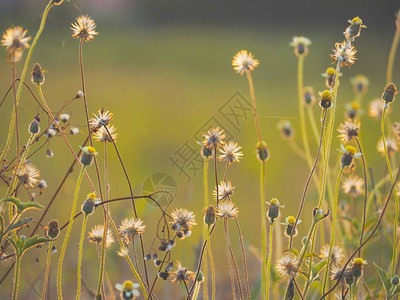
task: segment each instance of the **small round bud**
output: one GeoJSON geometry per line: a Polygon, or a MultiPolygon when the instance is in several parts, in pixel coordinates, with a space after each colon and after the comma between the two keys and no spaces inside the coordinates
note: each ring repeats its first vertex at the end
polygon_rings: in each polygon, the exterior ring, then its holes
{"type": "Polygon", "coordinates": [[[61,121],[65,123],[69,121],[70,119],[70,115],[68,114],[61,114],[59,117],[61,121]]]}
{"type": "Polygon", "coordinates": [[[76,95],[75,98],[77,99],[82,97],[83,96],[83,92],[79,90],[76,95]]]}
{"type": "Polygon", "coordinates": [[[155,260],[154,262],[155,266],[158,266],[156,267],[160,266],[160,265],[162,261],[160,260],[155,260]]]}
{"type": "Polygon", "coordinates": [[[43,84],[45,80],[44,73],[45,72],[42,68],[40,64],[36,63],[33,68],[32,72],[31,73],[31,80],[33,84],[39,84],[37,85],[43,84]]]}
{"type": "Polygon", "coordinates": [[[314,89],[311,87],[304,87],[303,92],[303,101],[304,105],[308,106],[313,105],[316,101],[315,92],[314,94],[314,89]]]}
{"type": "Polygon", "coordinates": [[[147,261],[151,260],[151,254],[146,254],[144,258],[145,261],[147,261]]]}
{"type": "Polygon", "coordinates": [[[294,52],[296,56],[301,57],[305,57],[308,53],[308,46],[311,45],[311,41],[307,38],[302,36],[295,36],[290,44],[290,45],[294,47],[294,52]]]}
{"type": "Polygon", "coordinates": [[[86,198],[87,198],[82,205],[81,210],[86,216],[93,214],[95,207],[95,201],[97,198],[95,194],[93,193],[89,193],[86,198]]]}
{"type": "Polygon", "coordinates": [[[290,121],[288,120],[283,120],[279,122],[277,126],[283,138],[288,139],[293,138],[295,133],[290,121]]]}
{"type": "Polygon", "coordinates": [[[281,206],[279,201],[276,198],[272,198],[267,204],[269,207],[269,211],[268,209],[267,215],[271,224],[273,224],[276,218],[277,219],[279,217],[280,211],[279,209],[284,206],[281,206]]]}
{"type": "Polygon", "coordinates": [[[54,156],[54,152],[50,149],[47,149],[46,152],[46,157],[48,158],[52,158],[54,156]]]}
{"type": "Polygon", "coordinates": [[[399,276],[397,275],[396,275],[392,278],[391,283],[395,286],[397,286],[400,282],[399,276]]]}
{"type": "Polygon", "coordinates": [[[302,245],[305,245],[307,241],[307,236],[306,236],[302,238],[302,245]]]}
{"type": "Polygon", "coordinates": [[[204,223],[208,225],[209,226],[213,225],[216,221],[216,209],[212,204],[205,209],[204,223]]]}
{"type": "Polygon", "coordinates": [[[268,148],[266,142],[262,141],[260,142],[258,142],[256,146],[257,152],[257,157],[260,162],[265,161],[269,159],[269,153],[268,148]]]}
{"type": "Polygon", "coordinates": [[[50,221],[47,227],[46,237],[47,235],[49,238],[56,239],[58,236],[60,232],[59,227],[58,221],[57,220],[54,220],[50,221]]]}
{"type": "Polygon", "coordinates": [[[169,272],[173,267],[173,263],[171,262],[166,266],[165,271],[165,272],[169,272]]]}
{"type": "Polygon", "coordinates": [[[157,275],[160,279],[167,280],[169,276],[168,272],[159,272],[157,275]]]}
{"type": "Polygon", "coordinates": [[[366,263],[367,265],[367,261],[366,261],[361,258],[357,258],[352,261],[353,265],[351,269],[351,271],[352,275],[356,278],[360,277],[362,275],[363,267],[366,263]]]}
{"type": "Polygon", "coordinates": [[[82,148],[82,153],[81,158],[80,160],[83,166],[89,166],[91,165],[93,161],[93,157],[97,155],[96,149],[90,146],[87,146],[82,148]]]}
{"type": "Polygon", "coordinates": [[[35,118],[30,124],[28,129],[29,133],[32,133],[30,134],[35,135],[39,133],[40,129],[39,123],[35,118]]]}
{"type": "Polygon", "coordinates": [[[213,149],[211,148],[207,148],[203,146],[202,145],[200,152],[200,153],[204,160],[205,159],[210,159],[213,155],[213,149]]]}
{"type": "Polygon", "coordinates": [[[345,166],[349,166],[352,164],[354,156],[356,153],[356,148],[355,148],[351,146],[347,146],[344,148],[344,152],[341,159],[341,164],[342,168],[347,167],[345,166]]]}
{"type": "Polygon", "coordinates": [[[332,94],[329,90],[326,90],[321,93],[320,92],[320,97],[319,101],[320,105],[323,109],[327,109],[331,107],[333,99],[333,95],[332,94]]]}
{"type": "Polygon", "coordinates": [[[153,261],[154,260],[157,260],[158,256],[157,253],[154,253],[152,256],[153,261]]]}
{"type": "Polygon", "coordinates": [[[344,33],[346,39],[356,38],[356,37],[360,36],[361,30],[362,28],[366,28],[361,19],[358,16],[350,20],[347,21],[351,24],[347,27],[345,32],[344,33]]]}
{"type": "Polygon", "coordinates": [[[390,83],[385,86],[384,91],[382,95],[382,100],[386,102],[386,103],[390,103],[394,101],[395,100],[395,96],[397,93],[397,89],[395,84],[394,83],[390,83]]]}
{"type": "Polygon", "coordinates": [[[198,275],[197,280],[198,282],[202,282],[204,280],[204,276],[202,272],[200,271],[198,275]]]}

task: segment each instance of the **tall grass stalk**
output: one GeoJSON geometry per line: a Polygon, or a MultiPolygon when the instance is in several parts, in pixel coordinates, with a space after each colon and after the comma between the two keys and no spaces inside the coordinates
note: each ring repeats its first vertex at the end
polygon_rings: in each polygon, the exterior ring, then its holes
{"type": "Polygon", "coordinates": [[[211,248],[210,230],[210,226],[208,226],[207,233],[207,252],[210,263],[211,274],[212,284],[212,300],[215,300],[216,289],[215,274],[215,269],[213,256],[211,248]]]}
{"type": "MultiPolygon", "coordinates": [[[[392,275],[394,276],[396,271],[397,259],[397,235],[398,229],[399,207],[400,209],[396,188],[394,187],[395,209],[395,215],[393,227],[393,241],[392,260],[390,268],[392,275]]],[[[386,102],[384,109],[382,113],[381,128],[381,133],[384,149],[386,162],[388,171],[392,185],[393,185],[394,181],[391,165],[387,149],[385,133],[385,116],[387,111],[388,105],[386,102]]]]}
{"type": "Polygon", "coordinates": [[[271,266],[272,255],[273,245],[273,233],[274,223],[270,223],[269,237],[268,252],[268,256],[266,270],[267,274],[266,281],[266,300],[269,300],[270,290],[270,286],[271,266]]]}
{"type": "Polygon", "coordinates": [[[247,267],[247,262],[244,245],[243,238],[238,220],[235,217],[234,221],[235,221],[238,232],[241,249],[241,252],[243,264],[244,273],[247,298],[250,299],[250,292],[247,267]]]}
{"type": "Polygon", "coordinates": [[[17,90],[15,100],[15,106],[12,115],[11,113],[11,118],[8,132],[7,139],[0,157],[0,161],[3,161],[9,148],[11,144],[16,118],[16,113],[15,108],[18,106],[21,95],[22,90],[30,61],[34,50],[41,35],[43,31],[48,14],[53,5],[53,0],[50,0],[44,10],[39,28],[37,32],[30,48],[28,52],[27,57],[24,64],[17,90]]]}
{"type": "Polygon", "coordinates": [[[88,216],[87,214],[84,214],[84,218],[83,219],[81,232],[79,246],[78,262],[77,273],[77,293],[76,298],[77,300],[80,299],[81,289],[81,271],[82,261],[83,247],[84,239],[86,228],[88,216]]]}
{"type": "Polygon", "coordinates": [[[338,196],[339,194],[340,181],[343,173],[343,168],[341,168],[338,174],[336,182],[335,189],[334,204],[332,208],[333,212],[332,215],[331,234],[328,254],[327,261],[324,278],[322,292],[324,295],[327,282],[329,277],[330,265],[331,256],[334,242],[335,234],[336,223],[337,211],[338,196]]]}
{"type": "Polygon", "coordinates": [[[399,42],[400,36],[400,26],[396,26],[396,29],[391,47],[388,59],[387,71],[386,76],[386,83],[390,83],[392,82],[393,70],[394,62],[399,42]]]}
{"type": "Polygon", "coordinates": [[[63,299],[62,292],[62,267],[66,249],[71,232],[74,219],[75,212],[76,210],[77,200],[85,168],[84,164],[81,168],[77,181],[74,196],[72,207],[71,214],[67,230],[63,243],[59,259],[57,277],[57,289],[58,299],[61,300],[63,299]]]}
{"type": "Polygon", "coordinates": [[[264,299],[266,296],[267,290],[266,286],[267,270],[266,271],[267,259],[266,255],[267,249],[267,243],[266,220],[266,205],[265,194],[266,186],[265,188],[266,182],[266,163],[264,159],[261,163],[260,178],[260,200],[261,210],[260,208],[261,214],[261,234],[262,238],[261,245],[261,263],[262,261],[261,270],[262,274],[261,278],[262,282],[262,298],[264,299]]]}

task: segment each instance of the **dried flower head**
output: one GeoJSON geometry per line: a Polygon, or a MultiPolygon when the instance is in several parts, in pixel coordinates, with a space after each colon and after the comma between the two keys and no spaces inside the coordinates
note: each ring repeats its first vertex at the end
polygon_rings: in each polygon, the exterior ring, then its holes
{"type": "MultiPolygon", "coordinates": [[[[371,101],[369,105],[369,116],[377,120],[381,119],[385,104],[381,99],[376,99],[372,101],[371,101]]],[[[389,113],[390,108],[389,106],[387,110],[389,113]]]]}
{"type": "Polygon", "coordinates": [[[282,121],[278,122],[277,127],[280,132],[282,137],[286,139],[289,139],[294,137],[295,132],[290,121],[288,120],[280,120],[282,121]]]}
{"type": "Polygon", "coordinates": [[[113,118],[113,114],[110,111],[102,109],[103,110],[98,110],[98,115],[97,115],[93,113],[94,117],[89,120],[89,124],[90,124],[93,131],[95,131],[101,127],[103,126],[107,126],[112,119],[113,118]]]}
{"type": "Polygon", "coordinates": [[[140,294],[139,293],[140,284],[136,283],[131,282],[133,281],[127,280],[122,283],[123,284],[117,283],[115,286],[117,290],[121,291],[121,299],[124,300],[129,300],[136,299],[137,296],[138,298],[140,294]]]}
{"type": "Polygon", "coordinates": [[[305,86],[303,90],[303,101],[304,105],[308,106],[312,106],[316,102],[316,98],[315,93],[313,88],[309,86],[305,86]]]}
{"type": "MultiPolygon", "coordinates": [[[[102,244],[104,232],[104,225],[101,224],[99,225],[94,226],[88,234],[89,242],[96,243],[94,244],[100,245],[102,244]]],[[[107,232],[105,246],[108,250],[114,241],[114,238],[112,233],[110,229],[108,229],[107,232]]]]}
{"type": "Polygon", "coordinates": [[[3,33],[2,38],[1,45],[6,47],[6,50],[13,54],[16,54],[17,52],[22,54],[22,50],[29,48],[30,46],[27,42],[32,38],[30,37],[25,37],[27,30],[23,30],[23,28],[19,26],[12,28],[8,28],[4,34],[3,33]]]}
{"type": "Polygon", "coordinates": [[[231,195],[233,194],[235,187],[233,186],[232,185],[230,181],[224,182],[226,181],[221,181],[218,186],[218,200],[217,197],[217,189],[215,188],[213,192],[214,198],[219,201],[222,200],[227,199],[231,200],[231,195]]]}
{"type": "Polygon", "coordinates": [[[227,200],[219,202],[217,209],[217,216],[221,218],[236,218],[238,215],[239,211],[238,209],[232,201],[227,200]]]}
{"type": "MultiPolygon", "coordinates": [[[[331,255],[331,260],[332,264],[336,265],[340,265],[343,260],[344,256],[344,253],[343,248],[337,245],[333,245],[331,255]]],[[[326,244],[321,248],[320,253],[321,258],[327,259],[329,255],[329,250],[330,246],[327,244],[326,244]]]]}
{"type": "Polygon", "coordinates": [[[286,276],[291,278],[297,275],[298,270],[299,272],[298,264],[299,262],[297,258],[294,254],[290,253],[285,253],[277,260],[276,270],[281,277],[285,277],[286,276]]]}
{"type": "Polygon", "coordinates": [[[217,210],[216,209],[213,205],[210,205],[202,211],[206,214],[204,214],[204,223],[208,225],[209,226],[213,225],[216,221],[216,214],[217,210]]]}
{"type": "Polygon", "coordinates": [[[23,54],[23,52],[22,50],[18,50],[14,52],[10,52],[7,54],[6,61],[11,64],[19,62],[22,58],[23,54]]]}
{"type": "MultiPolygon", "coordinates": [[[[385,137],[387,153],[390,155],[394,155],[393,154],[398,151],[398,147],[397,143],[395,139],[390,137],[385,137]]],[[[377,145],[377,151],[383,156],[385,156],[385,151],[384,147],[383,140],[384,139],[380,138],[377,145]]]]}
{"type": "Polygon", "coordinates": [[[92,19],[87,15],[83,16],[83,15],[76,18],[76,22],[71,24],[72,26],[71,28],[73,32],[72,37],[75,38],[79,38],[86,42],[90,40],[93,40],[95,35],[98,35],[98,32],[95,31],[96,25],[96,24],[93,19],[92,19]]]}
{"type": "Polygon", "coordinates": [[[56,239],[59,235],[60,231],[58,221],[56,220],[51,220],[46,228],[46,237],[53,238],[51,239],[56,239]]]}
{"type": "Polygon", "coordinates": [[[18,171],[17,176],[20,182],[26,187],[34,187],[39,180],[40,172],[36,167],[32,165],[30,161],[26,161],[21,167],[18,171]]]}
{"type": "Polygon", "coordinates": [[[203,133],[204,140],[202,143],[206,148],[211,149],[217,149],[222,146],[224,145],[225,134],[223,134],[223,130],[222,130],[218,127],[210,129],[206,132],[203,133]]]}
{"type": "Polygon", "coordinates": [[[259,61],[255,59],[254,58],[251,52],[247,52],[247,50],[242,50],[235,54],[232,63],[235,71],[241,75],[242,75],[246,72],[248,72],[252,71],[259,65],[259,61]]]}
{"type": "Polygon", "coordinates": [[[328,67],[325,72],[320,75],[325,78],[327,78],[326,79],[325,83],[328,89],[332,89],[335,82],[335,77],[338,82],[338,86],[339,84],[339,77],[343,74],[339,72],[337,76],[335,76],[336,72],[335,68],[331,67],[328,67]]]}
{"type": "Polygon", "coordinates": [[[129,218],[124,218],[126,219],[122,220],[121,224],[118,230],[124,242],[127,246],[131,244],[134,240],[135,236],[138,235],[142,234],[145,230],[146,227],[141,219],[129,218]]]}
{"type": "Polygon", "coordinates": [[[115,133],[116,129],[113,125],[111,126],[109,126],[108,124],[107,129],[103,126],[94,132],[94,138],[99,142],[116,142],[117,133],[115,133]]]}
{"type": "Polygon", "coordinates": [[[395,100],[395,96],[398,92],[396,85],[394,83],[390,83],[385,86],[384,91],[382,95],[382,100],[386,102],[386,104],[393,102],[395,100]]]}
{"type": "Polygon", "coordinates": [[[343,144],[346,144],[353,140],[353,138],[358,137],[358,132],[360,125],[360,123],[356,121],[352,121],[348,120],[350,121],[344,121],[346,122],[340,124],[338,131],[340,133],[338,137],[343,144]]]}
{"type": "Polygon", "coordinates": [[[241,147],[236,143],[232,141],[229,142],[224,144],[222,149],[220,149],[221,155],[217,158],[221,161],[226,161],[229,165],[233,162],[239,162],[244,153],[240,152],[241,147]]]}
{"type": "Polygon", "coordinates": [[[36,63],[35,63],[33,67],[33,69],[31,73],[31,80],[33,84],[43,84],[45,80],[44,74],[45,72],[45,70],[43,70],[40,64],[36,63]]]}
{"type": "Polygon", "coordinates": [[[335,50],[333,50],[334,54],[331,55],[331,57],[335,63],[338,62],[340,63],[340,66],[346,66],[350,67],[354,64],[357,59],[355,55],[357,51],[352,45],[345,43],[347,42],[344,42],[340,43],[335,43],[335,50]]]}
{"type": "Polygon", "coordinates": [[[352,280],[352,276],[350,268],[348,266],[342,275],[342,268],[341,268],[336,265],[332,265],[330,279],[335,281],[339,279],[340,277],[340,281],[343,285],[344,284],[352,280]]]}
{"type": "Polygon", "coordinates": [[[364,190],[363,191],[364,180],[356,175],[350,175],[345,181],[344,179],[342,186],[345,194],[349,194],[352,197],[356,197],[362,194],[363,194],[364,190]]]}
{"type": "Polygon", "coordinates": [[[292,41],[289,45],[294,47],[294,52],[296,56],[306,56],[308,53],[308,46],[312,44],[310,39],[307,38],[302,36],[295,36],[292,41]]]}
{"type": "Polygon", "coordinates": [[[348,19],[348,23],[350,23],[350,26],[347,27],[345,32],[344,33],[345,36],[347,40],[351,38],[353,39],[359,37],[361,32],[362,27],[363,28],[367,28],[364,24],[363,26],[363,22],[358,16],[349,21],[348,19]]]}
{"type": "Polygon", "coordinates": [[[353,90],[356,95],[362,95],[367,93],[368,91],[369,81],[367,77],[363,75],[356,75],[355,77],[351,79],[351,82],[353,86],[353,90]]]}
{"type": "Polygon", "coordinates": [[[191,227],[198,224],[195,221],[195,217],[194,213],[187,210],[188,209],[181,208],[179,209],[175,209],[175,210],[171,212],[171,215],[172,219],[170,223],[172,224],[172,229],[176,231],[177,236],[182,239],[186,237],[191,235],[191,227]]]}
{"type": "Polygon", "coordinates": [[[189,271],[186,267],[182,267],[181,263],[179,260],[177,263],[177,268],[174,272],[170,273],[171,278],[171,282],[174,283],[176,282],[180,283],[183,281],[186,283],[188,283],[188,281],[193,279],[195,274],[191,271],[189,271]]]}

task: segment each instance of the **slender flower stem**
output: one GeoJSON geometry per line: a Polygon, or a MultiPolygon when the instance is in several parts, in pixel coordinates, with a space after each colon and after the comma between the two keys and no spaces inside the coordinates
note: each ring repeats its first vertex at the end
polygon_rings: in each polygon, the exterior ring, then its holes
{"type": "Polygon", "coordinates": [[[14,282],[14,287],[13,291],[12,300],[16,300],[18,295],[19,282],[20,278],[20,270],[21,258],[18,254],[16,257],[15,269],[14,282]]]}
{"type": "Polygon", "coordinates": [[[240,243],[242,255],[243,265],[244,273],[246,288],[247,298],[250,299],[250,291],[248,277],[247,265],[247,261],[245,251],[243,240],[243,238],[239,224],[237,218],[234,218],[238,232],[240,243]]]}
{"type": "Polygon", "coordinates": [[[219,200],[219,192],[218,179],[217,162],[217,147],[214,147],[214,170],[215,176],[216,192],[216,196],[217,206],[218,208],[219,200]]]}
{"type": "Polygon", "coordinates": [[[324,294],[329,275],[331,257],[332,253],[332,250],[334,242],[336,223],[337,211],[337,207],[339,190],[340,182],[343,172],[343,168],[341,168],[337,177],[335,190],[334,205],[332,208],[333,211],[332,218],[331,234],[327,262],[325,272],[323,287],[322,292],[324,294]]]}
{"type": "Polygon", "coordinates": [[[269,300],[270,284],[271,265],[272,256],[273,244],[272,246],[273,238],[273,229],[274,223],[271,223],[270,225],[269,236],[268,253],[267,268],[266,273],[267,271],[266,284],[266,300],[269,300]]]}
{"type": "MultiPolygon", "coordinates": [[[[15,110],[15,122],[16,142],[16,155],[15,172],[16,170],[17,172],[20,161],[19,162],[20,144],[19,131],[18,112],[18,106],[16,100],[16,88],[15,84],[12,84],[13,90],[14,112],[15,110]]],[[[12,70],[12,83],[14,83],[15,79],[15,51],[13,51],[12,56],[11,68],[12,70]]]]}
{"type": "MultiPolygon", "coordinates": [[[[204,159],[203,178],[203,192],[204,202],[203,206],[206,210],[207,209],[208,205],[208,175],[207,177],[208,171],[208,158],[204,159]]],[[[208,299],[208,266],[207,255],[204,260],[203,271],[204,278],[203,287],[203,298],[206,300],[208,299]]],[[[204,223],[203,228],[203,243],[207,239],[208,225],[204,223]]]]}
{"type": "MultiPolygon", "coordinates": [[[[108,224],[107,215],[104,211],[104,228],[101,246],[101,254],[100,265],[99,278],[97,290],[97,296],[98,298],[101,294],[101,289],[103,281],[103,277],[105,266],[105,261],[106,257],[105,253],[106,237],[107,239],[108,224]]],[[[107,141],[105,141],[104,144],[104,176],[105,192],[105,196],[104,201],[108,201],[109,197],[108,178],[108,166],[107,141]]],[[[108,213],[109,211],[109,204],[107,203],[104,208],[108,213]]]]}
{"type": "Polygon", "coordinates": [[[251,73],[248,69],[246,72],[250,90],[250,94],[252,102],[253,112],[256,128],[259,142],[262,142],[262,138],[261,131],[259,123],[258,113],[254,87],[252,78],[251,73]]]}
{"type": "Polygon", "coordinates": [[[210,230],[210,226],[208,226],[207,235],[207,242],[208,240],[207,247],[207,251],[210,262],[211,273],[212,281],[212,300],[215,300],[216,285],[215,284],[215,269],[212,251],[211,252],[211,247],[210,230]]]}
{"type": "MultiPolygon", "coordinates": [[[[50,0],[44,10],[39,28],[37,32],[30,48],[27,55],[22,72],[18,86],[15,99],[16,106],[18,106],[21,95],[23,85],[27,72],[28,66],[34,50],[36,46],[37,42],[43,31],[48,14],[53,5],[53,0],[50,0]]],[[[15,126],[16,117],[15,110],[15,106],[12,114],[9,128],[8,133],[7,139],[0,157],[0,162],[2,162],[5,157],[9,147],[10,147],[12,139],[14,126],[15,126]]]]}
{"type": "Polygon", "coordinates": [[[53,243],[52,240],[49,244],[48,249],[46,262],[46,266],[44,282],[41,296],[41,300],[45,300],[46,296],[48,282],[50,270],[51,257],[52,251],[53,243]]]}
{"type": "Polygon", "coordinates": [[[77,293],[76,298],[77,300],[80,299],[81,287],[81,275],[82,257],[83,249],[84,237],[87,223],[88,215],[85,214],[83,220],[81,233],[79,245],[78,263],[77,274],[77,293]]]}
{"type": "Polygon", "coordinates": [[[308,114],[309,118],[313,133],[316,143],[317,147],[319,144],[320,138],[320,134],[316,124],[315,117],[313,111],[312,106],[308,106],[307,109],[308,114]]]}
{"type": "MultiPolygon", "coordinates": [[[[363,166],[364,182],[364,188],[365,188],[364,192],[364,196],[363,215],[363,220],[360,238],[360,242],[359,245],[363,244],[362,243],[365,229],[366,219],[367,200],[368,196],[368,181],[365,160],[360,141],[357,137],[355,137],[359,150],[361,154],[361,158],[363,166]]],[[[361,257],[361,248],[360,248],[358,256],[361,257]]]]}
{"type": "Polygon", "coordinates": [[[261,162],[260,179],[260,200],[261,210],[260,208],[261,214],[261,239],[262,237],[261,246],[261,252],[262,250],[261,256],[262,260],[261,269],[262,277],[261,275],[262,285],[262,296],[263,300],[266,297],[267,291],[266,285],[267,273],[266,267],[267,263],[267,243],[266,220],[266,210],[265,193],[266,185],[265,187],[266,175],[266,163],[264,160],[261,162]]]}
{"type": "Polygon", "coordinates": [[[386,83],[390,83],[392,82],[393,68],[396,52],[398,45],[400,37],[400,28],[398,27],[396,27],[396,29],[391,47],[388,59],[387,71],[386,78],[386,83]]]}
{"type": "MultiPolygon", "coordinates": [[[[395,215],[393,227],[393,249],[392,260],[390,269],[392,273],[393,277],[394,276],[396,271],[397,257],[397,239],[398,223],[399,213],[400,207],[396,189],[394,186],[394,192],[395,204],[396,208],[395,211],[395,215]]],[[[385,131],[385,117],[387,110],[388,105],[386,102],[385,105],[382,115],[381,126],[381,133],[384,149],[388,172],[390,176],[391,184],[392,182],[393,185],[394,181],[390,160],[388,154],[386,142],[385,131]]]]}
{"type": "Polygon", "coordinates": [[[85,166],[82,166],[77,180],[74,196],[71,213],[70,219],[65,237],[63,243],[61,251],[58,265],[57,280],[57,285],[58,299],[61,300],[63,299],[62,292],[62,267],[66,249],[71,232],[74,219],[75,212],[77,203],[77,200],[83,176],[85,170],[85,166]]]}

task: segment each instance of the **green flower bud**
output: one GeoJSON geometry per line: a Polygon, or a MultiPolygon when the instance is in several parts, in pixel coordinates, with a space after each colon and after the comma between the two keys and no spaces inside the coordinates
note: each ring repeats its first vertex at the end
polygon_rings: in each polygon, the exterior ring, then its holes
{"type": "Polygon", "coordinates": [[[98,154],[97,153],[95,149],[96,148],[90,147],[92,146],[89,146],[82,148],[82,153],[80,161],[81,161],[82,165],[86,166],[90,166],[92,164],[93,160],[93,157],[98,154]]]}
{"type": "Polygon", "coordinates": [[[30,123],[28,130],[29,132],[30,133],[34,135],[38,134],[40,130],[39,122],[35,119],[30,123]]]}
{"type": "Polygon", "coordinates": [[[216,221],[216,210],[214,206],[210,205],[205,210],[204,223],[208,225],[209,226],[213,225],[216,221]]]}
{"type": "Polygon", "coordinates": [[[390,83],[385,86],[384,91],[382,95],[382,101],[383,99],[386,103],[390,103],[394,101],[395,100],[395,96],[397,93],[397,89],[395,84],[394,83],[390,83]]]}
{"type": "Polygon", "coordinates": [[[51,220],[48,225],[47,228],[46,236],[50,238],[55,239],[59,236],[60,231],[59,229],[59,225],[57,220],[51,220]]]}
{"type": "Polygon", "coordinates": [[[269,153],[268,148],[266,142],[262,141],[260,142],[258,142],[256,146],[257,152],[257,156],[258,160],[263,161],[265,161],[269,159],[269,153]]]}
{"type": "Polygon", "coordinates": [[[391,283],[395,286],[397,286],[400,282],[399,276],[397,275],[396,275],[392,278],[391,283]]]}
{"type": "Polygon", "coordinates": [[[87,195],[87,199],[84,202],[81,208],[81,211],[87,216],[91,215],[94,212],[95,206],[96,195],[94,193],[90,193],[87,195]]]}
{"type": "Polygon", "coordinates": [[[33,68],[32,72],[31,73],[31,80],[33,84],[43,84],[45,80],[44,74],[44,70],[42,68],[40,64],[36,63],[33,68]]]}

